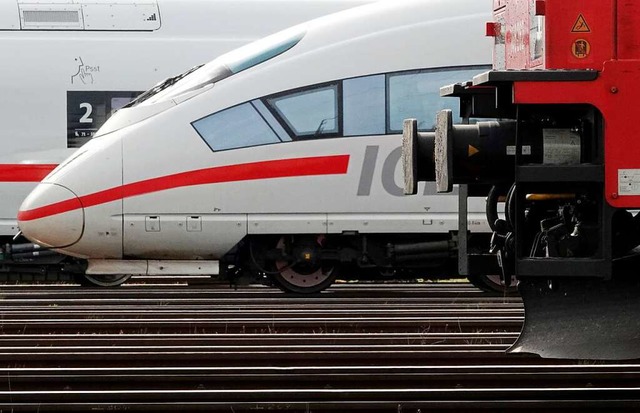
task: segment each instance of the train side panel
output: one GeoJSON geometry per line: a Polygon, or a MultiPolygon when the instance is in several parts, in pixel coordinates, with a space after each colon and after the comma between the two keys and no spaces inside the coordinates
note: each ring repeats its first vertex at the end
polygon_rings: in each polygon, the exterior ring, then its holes
{"type": "MultiPolygon", "coordinates": [[[[403,198],[400,158],[401,136],[385,129],[379,135],[314,138],[268,145],[217,151],[196,130],[195,121],[230,108],[268,103],[270,96],[303,93],[326,84],[341,90],[341,80],[364,73],[361,67],[366,67],[371,75],[381,77],[395,70],[424,67],[427,56],[435,78],[430,94],[437,95],[442,78],[459,70],[483,71],[466,65],[482,64],[485,53],[464,43],[466,38],[454,38],[460,48],[471,49],[465,57],[452,59],[436,44],[432,51],[393,59],[392,46],[402,38],[426,38],[447,34],[451,29],[448,21],[409,24],[392,35],[380,29],[384,36],[375,31],[375,26],[388,24],[375,15],[370,20],[374,34],[363,36],[361,28],[347,27],[348,33],[323,31],[322,35],[306,37],[288,54],[219,82],[210,90],[144,122],[145,128],[157,131],[138,136],[123,130],[124,183],[155,183],[161,179],[163,190],[124,198],[124,250],[126,256],[168,258],[220,258],[246,235],[278,234],[423,233],[445,234],[457,230],[456,196],[435,196],[433,185],[420,187],[421,197],[403,198]],[[335,38],[331,47],[319,47],[319,38],[335,38]],[[331,61],[342,61],[346,55],[350,56],[350,65],[330,65],[331,61]],[[201,174],[208,175],[196,185],[192,179],[201,174]],[[408,30],[420,31],[421,36],[405,36],[408,30]],[[153,156],[146,156],[144,148],[154,147],[153,156]],[[170,237],[178,242],[170,246],[162,242],[170,237]],[[189,221],[199,229],[189,231],[189,221]],[[158,222],[151,229],[148,221],[158,222]],[[348,41],[337,41],[341,37],[352,39],[348,41]],[[324,71],[311,70],[320,65],[324,71]],[[371,40],[380,35],[381,41],[371,40]],[[452,64],[444,70],[437,69],[452,64]]],[[[471,230],[487,231],[486,221],[480,217],[484,207],[481,200],[473,200],[471,230]]],[[[242,136],[242,130],[228,130],[228,134],[242,136]]]]}

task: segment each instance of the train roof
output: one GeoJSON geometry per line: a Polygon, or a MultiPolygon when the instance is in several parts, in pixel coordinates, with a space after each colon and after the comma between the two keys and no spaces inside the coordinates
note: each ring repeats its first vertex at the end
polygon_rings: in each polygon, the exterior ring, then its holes
{"type": "Polygon", "coordinates": [[[173,87],[177,89],[198,79],[206,83],[207,73],[211,73],[209,80],[216,82],[226,78],[220,85],[245,84],[245,89],[252,94],[245,99],[300,87],[332,80],[372,74],[431,67],[490,64],[492,41],[484,37],[484,27],[482,23],[490,18],[485,2],[476,0],[395,0],[358,7],[307,22],[250,44],[210,62],[173,87]],[[238,63],[239,55],[255,60],[252,64],[238,63]],[[273,51],[274,47],[278,53],[266,53],[259,59],[260,51],[273,51]],[[221,75],[219,67],[229,67],[229,72],[221,75]],[[243,66],[241,70],[236,70],[234,66],[243,66]]]}
{"type": "MultiPolygon", "coordinates": [[[[200,117],[206,115],[206,111],[223,109],[257,98],[303,87],[337,80],[374,74],[418,69],[486,65],[490,64],[493,42],[484,33],[485,22],[491,20],[489,0],[389,0],[354,8],[310,21],[282,31],[224,55],[184,76],[162,82],[153,93],[144,96],[145,101],[132,104],[140,115],[135,117],[139,121],[199,95],[213,86],[215,99],[201,97],[209,103],[202,105],[200,117]]],[[[119,122],[107,122],[100,135],[122,126],[119,122]]],[[[199,97],[191,102],[190,107],[200,101],[199,97]]]]}

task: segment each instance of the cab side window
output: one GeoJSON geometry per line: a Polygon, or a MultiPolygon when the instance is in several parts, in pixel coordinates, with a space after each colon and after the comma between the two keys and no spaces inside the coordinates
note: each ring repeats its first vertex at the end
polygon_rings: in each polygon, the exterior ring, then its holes
{"type": "Polygon", "coordinates": [[[338,84],[324,86],[295,92],[266,99],[267,104],[284,123],[286,127],[295,137],[302,138],[322,137],[329,135],[338,135],[340,128],[338,98],[338,84]]]}
{"type": "Polygon", "coordinates": [[[286,134],[280,131],[279,124],[272,127],[266,118],[261,113],[255,102],[248,102],[213,114],[192,123],[193,126],[213,151],[217,151],[269,144],[280,142],[284,140],[290,140],[286,134]]]}

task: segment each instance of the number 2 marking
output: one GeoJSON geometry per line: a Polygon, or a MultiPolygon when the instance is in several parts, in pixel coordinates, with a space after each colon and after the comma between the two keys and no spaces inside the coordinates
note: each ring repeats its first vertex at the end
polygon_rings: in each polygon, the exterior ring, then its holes
{"type": "Polygon", "coordinates": [[[84,102],[79,105],[80,109],[85,109],[85,114],[80,118],[79,122],[82,123],[93,123],[93,119],[90,117],[93,109],[91,104],[89,103],[84,102]]]}

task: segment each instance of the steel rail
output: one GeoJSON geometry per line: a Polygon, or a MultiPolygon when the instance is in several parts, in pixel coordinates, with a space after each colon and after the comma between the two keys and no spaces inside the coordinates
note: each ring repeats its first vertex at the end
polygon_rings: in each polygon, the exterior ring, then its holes
{"type": "Polygon", "coordinates": [[[401,390],[405,388],[424,387],[439,389],[455,387],[469,389],[481,388],[514,389],[535,385],[550,388],[604,388],[608,385],[619,388],[636,388],[640,374],[638,367],[576,368],[571,365],[554,369],[549,366],[517,366],[466,366],[450,367],[380,366],[374,370],[363,367],[310,367],[281,369],[271,367],[259,368],[169,368],[69,369],[2,369],[0,373],[5,379],[0,381],[0,391],[34,391],[51,390],[55,391],[70,390],[81,391],[106,389],[110,390],[147,389],[212,389],[229,387],[230,382],[235,389],[274,390],[294,387],[299,389],[334,388],[369,389],[381,385],[385,388],[401,390]]]}
{"type": "Polygon", "coordinates": [[[543,401],[547,404],[551,402],[571,402],[582,406],[594,401],[631,402],[640,403],[640,387],[574,388],[483,388],[466,389],[462,388],[444,388],[440,389],[415,387],[408,389],[381,388],[375,389],[355,389],[349,388],[327,389],[322,388],[310,389],[275,389],[257,392],[253,389],[232,390],[220,389],[174,390],[170,392],[163,390],[133,390],[85,391],[66,390],[60,391],[0,391],[0,405],[5,404],[18,407],[22,403],[33,403],[35,398],[41,406],[50,403],[68,403],[73,400],[80,400],[84,403],[120,403],[124,402],[177,403],[205,402],[222,403],[302,403],[311,404],[319,402],[336,401],[387,403],[420,402],[494,402],[498,399],[502,402],[543,401]]]}
{"type": "Polygon", "coordinates": [[[23,347],[30,346],[43,346],[100,345],[132,345],[156,344],[160,342],[175,346],[204,345],[231,345],[240,346],[257,342],[267,345],[287,344],[292,345],[328,344],[343,345],[410,344],[432,345],[436,344],[503,343],[513,343],[517,337],[518,333],[493,332],[461,333],[445,333],[334,333],[312,334],[126,334],[59,334],[55,335],[47,334],[10,334],[0,335],[0,348],[15,346],[23,347]]]}
{"type": "Polygon", "coordinates": [[[364,286],[341,285],[315,297],[290,296],[261,286],[237,292],[209,284],[200,287],[133,285],[108,290],[53,286],[0,287],[0,411],[84,411],[88,410],[175,411],[195,410],[214,411],[286,410],[291,411],[373,411],[414,412],[428,410],[474,411],[514,408],[556,410],[600,408],[621,410],[636,408],[640,400],[640,364],[590,364],[538,359],[524,355],[506,357],[503,351],[513,342],[522,324],[522,305],[518,298],[486,295],[468,286],[438,284],[391,286],[370,285],[364,286]]]}

